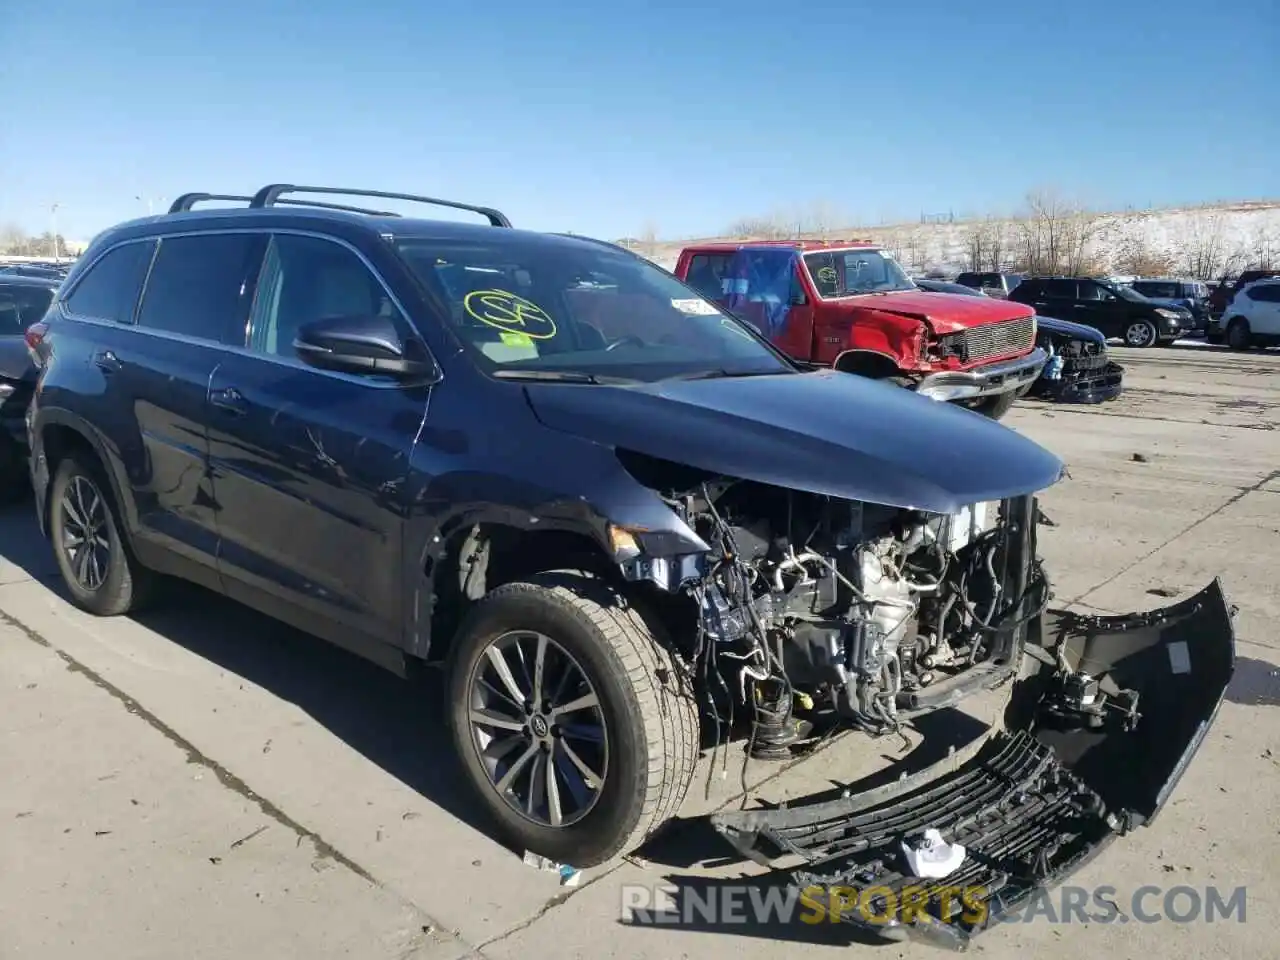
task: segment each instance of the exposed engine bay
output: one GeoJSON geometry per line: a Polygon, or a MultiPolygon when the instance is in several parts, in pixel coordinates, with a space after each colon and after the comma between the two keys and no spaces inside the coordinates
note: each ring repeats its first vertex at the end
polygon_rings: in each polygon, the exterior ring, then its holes
{"type": "Polygon", "coordinates": [[[993,685],[1018,668],[1020,626],[1045,609],[1049,591],[1034,557],[1031,498],[972,506],[951,517],[791,491],[752,482],[714,478],[688,489],[664,492],[664,500],[712,549],[699,563],[675,573],[644,563],[632,568],[636,578],[679,580],[681,589],[693,597],[701,614],[694,659],[714,688],[753,709],[752,755],[778,758],[813,725],[803,715],[831,714],[876,736],[896,731],[906,717],[951,703],[979,687],[993,685]]]}

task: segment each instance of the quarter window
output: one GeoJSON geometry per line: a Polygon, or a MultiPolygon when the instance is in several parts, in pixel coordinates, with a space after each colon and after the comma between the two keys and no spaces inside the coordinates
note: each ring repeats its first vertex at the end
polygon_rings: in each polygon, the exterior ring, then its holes
{"type": "Polygon", "coordinates": [[[76,284],[65,304],[68,313],[85,318],[131,324],[137,302],[155,247],[155,240],[123,243],[104,254],[76,284]]]}

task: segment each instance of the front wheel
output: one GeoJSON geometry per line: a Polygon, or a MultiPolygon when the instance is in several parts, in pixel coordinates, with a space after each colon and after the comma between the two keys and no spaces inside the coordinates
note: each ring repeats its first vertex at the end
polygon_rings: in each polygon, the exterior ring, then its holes
{"type": "Polygon", "coordinates": [[[1151,347],[1158,342],[1158,330],[1153,322],[1146,320],[1132,321],[1126,328],[1124,338],[1126,345],[1130,347],[1139,348],[1151,347]]]}
{"type": "Polygon", "coordinates": [[[559,571],[496,587],[470,611],[453,644],[449,674],[449,712],[454,742],[469,780],[505,835],[516,846],[577,867],[594,866],[635,848],[677,812],[687,791],[699,751],[698,714],[690,677],[620,593],[599,579],[578,572],[559,571]]]}
{"type": "Polygon", "coordinates": [[[1017,398],[1015,390],[1004,393],[982,398],[973,404],[972,409],[994,420],[999,420],[1011,409],[1017,398]]]}

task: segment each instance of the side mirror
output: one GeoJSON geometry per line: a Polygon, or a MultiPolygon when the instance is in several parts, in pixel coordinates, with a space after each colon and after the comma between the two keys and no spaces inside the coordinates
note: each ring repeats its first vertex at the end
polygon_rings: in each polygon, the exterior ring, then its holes
{"type": "Polygon", "coordinates": [[[403,342],[394,324],[389,318],[377,316],[338,316],[303,324],[293,345],[300,358],[309,365],[322,369],[355,374],[381,374],[403,380],[418,380],[436,383],[440,378],[440,371],[423,346],[416,341],[403,342]]]}

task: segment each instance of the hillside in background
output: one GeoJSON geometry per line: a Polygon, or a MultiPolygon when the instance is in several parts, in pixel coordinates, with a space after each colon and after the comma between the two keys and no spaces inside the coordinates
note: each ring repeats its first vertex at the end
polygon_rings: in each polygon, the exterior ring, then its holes
{"type": "MultiPolygon", "coordinates": [[[[736,225],[734,233],[709,239],[728,240],[803,238],[834,240],[866,237],[890,249],[912,273],[952,274],[966,269],[1031,271],[1035,273],[1173,275],[1211,279],[1252,267],[1280,267],[1280,201],[1260,201],[1120,213],[1092,213],[1046,193],[1029,197],[1024,212],[1016,217],[896,224],[873,227],[828,228],[796,218],[762,218],[736,225]]],[[[674,267],[680,248],[696,241],[671,242],[648,239],[619,241],[669,270],[674,267]]]]}

